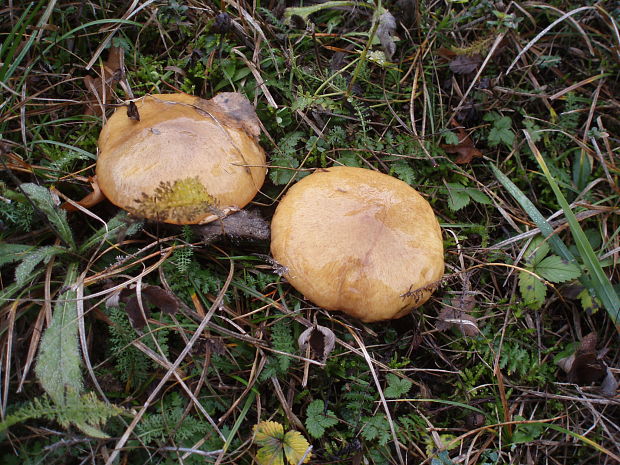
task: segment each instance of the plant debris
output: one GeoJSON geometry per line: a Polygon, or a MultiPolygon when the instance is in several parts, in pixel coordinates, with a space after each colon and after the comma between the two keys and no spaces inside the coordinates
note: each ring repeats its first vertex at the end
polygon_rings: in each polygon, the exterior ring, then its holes
{"type": "Polygon", "coordinates": [[[445,331],[452,327],[457,327],[465,337],[474,337],[480,333],[476,319],[468,313],[474,309],[476,301],[474,296],[466,294],[452,298],[450,306],[444,306],[438,316],[438,320],[435,326],[438,331],[445,331]]]}
{"type": "Polygon", "coordinates": [[[456,121],[452,120],[451,123],[457,129],[458,139],[459,140],[458,144],[442,144],[441,147],[448,153],[457,153],[458,157],[453,161],[458,164],[466,164],[471,163],[473,159],[483,157],[482,152],[475,147],[473,141],[470,136],[461,125],[459,125],[456,121]]]}
{"type": "Polygon", "coordinates": [[[102,67],[102,71],[103,75],[96,78],[86,75],[84,81],[87,89],[95,96],[87,102],[84,114],[102,116],[105,111],[106,105],[114,98],[114,89],[117,83],[122,79],[123,71],[123,64],[124,48],[115,46],[109,48],[108,57],[102,67]]]}
{"type": "Polygon", "coordinates": [[[329,355],[333,350],[335,346],[336,337],[332,330],[324,326],[316,325],[305,330],[298,338],[298,345],[302,353],[306,353],[309,348],[312,357],[324,363],[329,355]]]}
{"type": "Polygon", "coordinates": [[[606,351],[596,353],[597,337],[597,332],[591,332],[581,340],[575,352],[570,356],[560,359],[557,363],[560,368],[566,373],[570,382],[580,385],[590,385],[594,383],[598,383],[602,394],[608,396],[614,396],[618,386],[618,382],[610,369],[602,358],[606,351]]]}

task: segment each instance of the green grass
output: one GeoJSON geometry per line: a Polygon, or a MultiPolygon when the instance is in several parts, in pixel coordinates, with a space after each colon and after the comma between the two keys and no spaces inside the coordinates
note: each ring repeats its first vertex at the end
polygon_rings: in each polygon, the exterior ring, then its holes
{"type": "Polygon", "coordinates": [[[268,419],[301,433],[312,446],[312,463],[445,464],[571,463],[596,465],[618,461],[616,401],[599,394],[600,383],[573,385],[555,362],[571,354],[585,334],[598,332],[597,350],[608,367],[619,368],[618,341],[620,206],[617,101],[619,10],[606,2],[567,14],[583,5],[561,2],[509,5],[507,12],[485,0],[465,2],[329,2],[285,11],[274,3],[240,3],[225,10],[233,25],[228,29],[215,28],[221,5],[191,0],[150,3],[138,11],[120,2],[41,1],[4,4],[0,18],[0,334],[2,349],[0,461],[4,463],[259,463],[252,426],[268,419]],[[360,166],[392,175],[412,185],[430,201],[443,227],[447,267],[442,286],[421,309],[398,321],[366,324],[315,307],[280,277],[270,262],[268,241],[221,240],[205,246],[193,229],[133,221],[108,202],[71,214],[57,208],[64,196],[76,200],[89,193],[102,118],[85,112],[91,96],[83,77],[98,77],[112,45],[124,49],[124,73],[113,89],[106,115],[130,96],[181,91],[208,98],[219,92],[242,92],[252,101],[264,128],[260,141],[268,154],[269,176],[252,206],[269,220],[283,192],[314,169],[337,165],[360,166]],[[126,314],[138,281],[171,292],[180,300],[172,316],[151,304],[149,325],[136,331],[126,314]],[[300,334],[316,322],[334,332],[337,345],[324,364],[305,364],[296,342],[300,334]],[[386,63],[379,37],[379,17],[387,10],[397,19],[394,59],[386,63]],[[436,329],[441,310],[467,310],[480,331],[465,337],[457,323],[436,329]],[[448,145],[462,143],[462,132],[483,156],[461,165],[448,145]],[[476,64],[472,72],[461,74],[453,61],[460,54],[476,64]],[[122,290],[116,307],[109,299],[122,290]]]}

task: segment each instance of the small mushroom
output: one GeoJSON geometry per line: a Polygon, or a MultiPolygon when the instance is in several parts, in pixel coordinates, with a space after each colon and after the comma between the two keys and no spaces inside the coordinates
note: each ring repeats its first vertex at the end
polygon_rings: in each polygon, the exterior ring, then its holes
{"type": "Polygon", "coordinates": [[[443,247],[440,227],[429,203],[416,191],[405,183],[390,176],[366,169],[347,167],[336,167],[314,172],[294,185],[280,202],[273,217],[271,251],[276,261],[285,267],[284,277],[311,302],[328,310],[342,311],[365,322],[370,322],[402,317],[428,300],[444,270],[443,247]]]}
{"type": "Polygon", "coordinates": [[[99,187],[111,202],[137,216],[173,224],[205,224],[239,210],[252,200],[262,185],[266,174],[265,153],[256,140],[261,130],[252,104],[243,95],[236,93],[222,93],[209,100],[185,94],[151,95],[133,101],[132,110],[133,117],[128,116],[127,108],[119,108],[109,119],[103,128],[98,141],[99,151],[96,170],[99,187]]]}

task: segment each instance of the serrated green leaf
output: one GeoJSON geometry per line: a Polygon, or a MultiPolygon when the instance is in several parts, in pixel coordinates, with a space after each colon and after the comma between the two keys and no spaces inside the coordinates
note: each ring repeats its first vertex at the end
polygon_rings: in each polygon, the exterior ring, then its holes
{"type": "Polygon", "coordinates": [[[444,131],[443,136],[445,144],[450,145],[458,145],[460,142],[459,136],[454,132],[452,131],[444,131]]]}
{"type": "Polygon", "coordinates": [[[505,116],[498,118],[494,123],[494,127],[498,129],[506,129],[511,128],[512,124],[512,122],[511,118],[507,116],[505,116]]]}
{"type": "Polygon", "coordinates": [[[577,265],[572,264],[556,255],[552,255],[545,258],[535,266],[535,272],[547,280],[554,283],[559,283],[578,278],[581,274],[581,270],[577,265]]]}
{"type": "Polygon", "coordinates": [[[382,446],[388,442],[391,436],[390,431],[390,426],[384,415],[378,414],[369,418],[368,416],[361,418],[364,425],[360,435],[366,440],[371,441],[375,441],[382,446]]]}
{"type": "MultiPolygon", "coordinates": [[[[41,339],[38,358],[35,368],[36,375],[43,388],[57,405],[66,405],[66,394],[68,390],[74,393],[80,393],[83,385],[80,367],[81,361],[78,339],[78,332],[76,291],[70,288],[58,295],[54,309],[50,326],[46,329],[41,339]]],[[[65,288],[74,285],[77,277],[77,264],[72,263],[68,267],[64,284],[65,288]]]]}
{"type": "Polygon", "coordinates": [[[415,173],[412,167],[404,160],[401,160],[394,163],[391,167],[391,173],[396,175],[399,179],[405,182],[410,185],[414,184],[415,178],[415,173]]]}
{"type": "Polygon", "coordinates": [[[467,194],[471,197],[471,199],[479,203],[483,204],[488,205],[492,203],[491,199],[484,193],[474,188],[467,188],[466,190],[467,194]]]}
{"type": "Polygon", "coordinates": [[[437,453],[437,457],[432,459],[431,461],[431,465],[456,465],[455,462],[454,462],[450,459],[448,451],[441,451],[437,453]]]}
{"type": "Polygon", "coordinates": [[[412,386],[412,382],[408,380],[400,378],[390,372],[386,377],[388,385],[384,390],[384,397],[394,399],[400,398],[409,392],[412,386]]]}
{"type": "MultiPolygon", "coordinates": [[[[530,443],[535,440],[541,435],[544,430],[545,425],[541,423],[524,423],[520,424],[517,424],[514,432],[511,439],[513,444],[524,443],[530,443]]],[[[515,416],[515,420],[519,420],[523,421],[525,418],[519,416],[515,416]]]]}
{"type": "Polygon", "coordinates": [[[257,452],[256,459],[260,465],[275,465],[279,464],[284,465],[284,460],[285,456],[289,464],[296,465],[301,462],[302,457],[306,456],[302,463],[307,463],[311,458],[311,453],[306,454],[310,446],[306,439],[298,431],[288,431],[285,435],[283,427],[280,423],[272,421],[264,421],[254,425],[254,442],[262,446],[257,452]]]}
{"type": "MultiPolygon", "coordinates": [[[[290,431],[285,434],[283,446],[285,456],[290,465],[298,465],[310,447],[310,445],[300,432],[296,431],[290,431]]],[[[311,456],[309,452],[304,459],[302,463],[309,463],[311,456]]]]}
{"type": "Polygon", "coordinates": [[[542,139],[542,133],[540,130],[540,126],[534,123],[534,121],[530,119],[524,119],[523,123],[528,133],[534,142],[536,142],[542,139]]]}
{"type": "Polygon", "coordinates": [[[524,257],[526,263],[532,267],[536,266],[549,252],[550,248],[548,242],[544,238],[540,236],[536,236],[530,243],[527,248],[524,257]]]}
{"type": "Polygon", "coordinates": [[[269,169],[269,175],[272,182],[276,185],[283,185],[288,183],[296,173],[296,170],[299,166],[299,161],[294,158],[286,156],[276,156],[271,158],[271,165],[276,167],[269,169]]]}
{"type": "Polygon", "coordinates": [[[537,309],[541,307],[544,302],[546,294],[546,285],[536,277],[529,273],[522,271],[519,274],[519,287],[524,301],[527,306],[533,309],[537,309]]]}
{"type": "Polygon", "coordinates": [[[44,213],[60,239],[72,249],[76,248],[72,233],[66,218],[66,211],[62,210],[55,202],[51,193],[47,188],[31,183],[23,183],[20,187],[35,205],[40,210],[44,213]]]}
{"type": "Polygon", "coordinates": [[[511,147],[514,141],[515,135],[511,128],[512,124],[511,117],[505,116],[494,120],[493,126],[490,131],[488,138],[488,142],[490,146],[496,146],[502,143],[510,147],[511,147]]]}
{"type": "Polygon", "coordinates": [[[338,422],[333,411],[329,410],[325,411],[324,401],[317,399],[308,405],[306,412],[306,420],[305,424],[309,434],[317,439],[323,436],[325,429],[337,424],[338,422]]]}
{"type": "Polygon", "coordinates": [[[446,183],[446,187],[448,188],[448,205],[451,210],[457,211],[463,208],[469,204],[471,199],[467,192],[465,187],[460,184],[456,183],[446,183]]]}
{"type": "Polygon", "coordinates": [[[272,421],[262,421],[254,426],[254,442],[260,445],[264,445],[273,444],[273,440],[276,439],[279,443],[284,437],[284,430],[282,424],[272,421]]]}
{"type": "Polygon", "coordinates": [[[41,262],[48,263],[53,256],[68,252],[67,249],[61,247],[51,246],[42,246],[44,247],[39,247],[22,257],[22,262],[15,268],[15,280],[17,285],[21,286],[32,278],[32,272],[41,262]]]}

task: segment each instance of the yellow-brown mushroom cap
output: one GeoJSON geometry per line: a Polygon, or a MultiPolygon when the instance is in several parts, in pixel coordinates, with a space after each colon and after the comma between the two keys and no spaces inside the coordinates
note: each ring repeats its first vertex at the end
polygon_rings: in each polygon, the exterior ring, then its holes
{"type": "Polygon", "coordinates": [[[254,108],[244,96],[234,93],[222,93],[210,100],[206,100],[185,94],[153,95],[134,100],[140,120],[129,118],[126,108],[119,108],[109,119],[102,130],[98,142],[99,152],[96,170],[98,183],[105,196],[114,204],[138,216],[175,224],[197,224],[206,223],[243,207],[252,200],[262,185],[266,174],[265,153],[256,141],[260,131],[254,108]]]}
{"type": "Polygon", "coordinates": [[[347,167],[334,167],[311,174],[294,185],[280,202],[273,217],[271,251],[275,260],[286,268],[285,277],[302,294],[317,305],[329,310],[339,310],[367,322],[377,321],[401,317],[429,299],[432,289],[420,289],[436,283],[444,273],[443,244],[439,224],[428,202],[416,191],[404,182],[390,176],[366,169],[347,167]]]}

